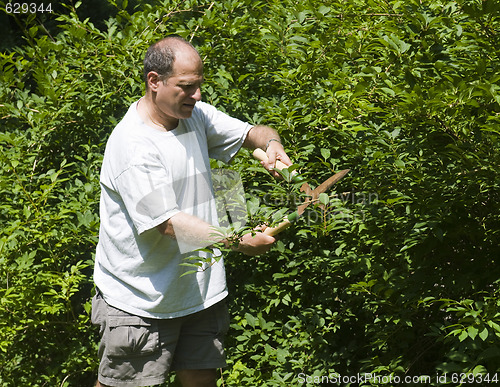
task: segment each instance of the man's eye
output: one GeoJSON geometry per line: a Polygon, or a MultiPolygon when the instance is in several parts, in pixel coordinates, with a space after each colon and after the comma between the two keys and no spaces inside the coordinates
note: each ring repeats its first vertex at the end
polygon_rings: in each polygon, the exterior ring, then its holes
{"type": "Polygon", "coordinates": [[[186,93],[192,93],[196,92],[197,89],[201,87],[201,85],[197,83],[193,84],[183,84],[177,85],[186,93]]]}

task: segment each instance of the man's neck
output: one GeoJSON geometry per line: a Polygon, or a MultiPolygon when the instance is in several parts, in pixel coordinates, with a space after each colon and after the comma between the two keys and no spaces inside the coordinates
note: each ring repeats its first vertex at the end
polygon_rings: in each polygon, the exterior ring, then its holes
{"type": "Polygon", "coordinates": [[[177,119],[166,117],[159,110],[150,95],[147,94],[139,100],[137,106],[137,111],[142,120],[149,126],[157,130],[164,131],[169,131],[175,129],[178,125],[179,120],[177,119]]]}

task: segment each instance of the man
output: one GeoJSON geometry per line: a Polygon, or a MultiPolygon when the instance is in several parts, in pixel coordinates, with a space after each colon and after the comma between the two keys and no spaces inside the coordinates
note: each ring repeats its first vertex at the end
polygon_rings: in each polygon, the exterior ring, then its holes
{"type": "MultiPolygon", "coordinates": [[[[209,157],[229,162],[241,147],[265,149],[270,161],[264,165],[270,172],[277,158],[288,165],[292,164],[282,146],[277,132],[266,126],[252,126],[231,117],[202,102],[200,88],[203,81],[203,63],[198,53],[190,43],[178,37],[168,37],[150,46],[144,60],[145,96],[131,106],[108,140],[101,172],[101,225],[94,272],[97,294],[93,301],[92,322],[100,327],[101,341],[99,348],[100,365],[97,386],[149,386],[163,383],[169,371],[174,369],[184,387],[216,386],[216,369],[225,366],[223,341],[229,322],[227,308],[224,302],[227,292],[223,262],[215,248],[212,254],[198,248],[224,241],[223,236],[213,234],[217,219],[213,203],[209,157]],[[194,255],[207,264],[198,272],[185,275],[185,259],[194,255]]],[[[262,255],[271,248],[276,239],[259,232],[244,235],[232,248],[248,255],[262,255]]]]}

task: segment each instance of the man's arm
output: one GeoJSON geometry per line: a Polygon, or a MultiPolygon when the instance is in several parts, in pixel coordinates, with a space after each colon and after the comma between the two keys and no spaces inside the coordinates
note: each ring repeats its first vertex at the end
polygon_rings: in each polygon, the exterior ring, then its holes
{"type": "MultiPolygon", "coordinates": [[[[196,245],[200,248],[208,246],[215,243],[223,242],[229,247],[229,243],[222,234],[217,234],[216,230],[208,223],[203,221],[196,217],[182,212],[179,212],[163,223],[157,226],[158,231],[163,235],[176,239],[187,242],[192,245],[196,245]]],[[[270,249],[275,241],[275,238],[264,234],[261,232],[256,232],[254,236],[250,234],[245,234],[240,240],[238,246],[233,247],[234,250],[239,251],[247,255],[253,256],[265,253],[270,249]]]]}
{"type": "MultiPolygon", "coordinates": [[[[229,243],[222,234],[217,235],[216,230],[208,223],[203,221],[196,217],[180,212],[156,227],[160,233],[171,238],[180,240],[203,247],[219,242],[224,242],[227,247],[229,243]]],[[[268,163],[262,162],[262,165],[276,177],[280,176],[277,172],[273,170],[277,159],[288,165],[292,164],[283,147],[281,141],[279,134],[273,129],[267,126],[261,125],[257,125],[250,129],[243,144],[243,146],[252,150],[258,148],[265,150],[268,157],[268,163]]],[[[245,234],[240,240],[238,246],[232,248],[239,251],[247,255],[259,255],[269,251],[276,239],[260,232],[253,234],[245,234]]]]}
{"type": "Polygon", "coordinates": [[[280,176],[277,172],[272,170],[275,166],[276,160],[279,160],[288,166],[292,164],[281,143],[280,135],[273,128],[262,125],[257,125],[250,129],[243,144],[244,147],[251,149],[261,148],[265,151],[268,157],[268,163],[262,162],[262,165],[276,177],[280,176]]]}

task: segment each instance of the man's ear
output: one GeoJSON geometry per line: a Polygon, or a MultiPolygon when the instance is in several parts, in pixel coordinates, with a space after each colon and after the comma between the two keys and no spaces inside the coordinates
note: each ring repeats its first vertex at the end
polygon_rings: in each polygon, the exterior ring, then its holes
{"type": "Polygon", "coordinates": [[[158,86],[160,82],[162,82],[158,73],[154,71],[150,71],[147,75],[147,81],[149,90],[155,92],[158,90],[158,86]]]}

